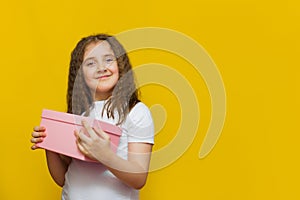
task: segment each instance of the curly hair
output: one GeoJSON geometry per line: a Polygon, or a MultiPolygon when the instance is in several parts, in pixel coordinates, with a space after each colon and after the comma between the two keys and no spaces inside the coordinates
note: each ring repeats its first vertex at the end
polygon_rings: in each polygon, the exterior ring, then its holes
{"type": "Polygon", "coordinates": [[[90,114],[90,110],[94,105],[94,99],[91,91],[87,85],[84,78],[81,66],[83,61],[86,46],[94,42],[103,41],[107,41],[110,45],[116,57],[119,73],[119,79],[113,90],[111,97],[109,97],[105,103],[101,114],[103,115],[105,109],[108,118],[115,118],[115,110],[118,115],[118,120],[117,124],[121,124],[125,119],[130,110],[134,107],[134,105],[140,101],[138,98],[138,92],[134,80],[134,76],[131,64],[124,48],[115,37],[107,34],[98,34],[82,38],[77,44],[71,54],[71,57],[69,71],[67,95],[67,112],[70,113],[79,115],[84,113],[85,117],[90,114]]]}

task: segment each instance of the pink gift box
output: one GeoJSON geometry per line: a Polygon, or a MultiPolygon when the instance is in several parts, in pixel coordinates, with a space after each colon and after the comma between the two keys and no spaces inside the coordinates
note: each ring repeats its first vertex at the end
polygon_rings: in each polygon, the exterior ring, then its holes
{"type": "Polygon", "coordinates": [[[121,129],[118,127],[112,124],[87,117],[66,113],[60,112],[44,109],[42,113],[41,121],[40,125],[45,127],[47,136],[45,137],[43,142],[37,144],[38,147],[45,149],[78,159],[86,161],[93,161],[81,153],[76,144],[76,138],[74,134],[74,130],[79,130],[83,127],[81,123],[83,119],[92,127],[96,128],[100,128],[110,136],[112,151],[116,152],[121,134],[121,129]]]}

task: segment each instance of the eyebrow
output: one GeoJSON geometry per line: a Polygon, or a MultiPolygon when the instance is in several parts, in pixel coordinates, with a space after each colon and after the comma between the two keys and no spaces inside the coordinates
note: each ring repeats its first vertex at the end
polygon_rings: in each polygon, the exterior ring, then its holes
{"type": "MultiPolygon", "coordinates": [[[[83,60],[94,59],[98,57],[94,56],[91,56],[93,57],[88,57],[85,59],[83,60]]],[[[114,56],[115,58],[115,55],[113,54],[106,54],[104,55],[103,56],[103,57],[114,56]]]]}
{"type": "Polygon", "coordinates": [[[89,60],[93,60],[97,58],[95,57],[89,57],[85,59],[84,58],[83,63],[89,60]]]}
{"type": "Polygon", "coordinates": [[[102,57],[112,56],[116,56],[113,54],[106,54],[102,57]]]}

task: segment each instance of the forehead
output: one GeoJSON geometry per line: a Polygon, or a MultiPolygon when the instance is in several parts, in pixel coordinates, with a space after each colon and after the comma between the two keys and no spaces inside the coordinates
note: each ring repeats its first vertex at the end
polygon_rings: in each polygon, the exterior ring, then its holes
{"type": "Polygon", "coordinates": [[[109,43],[106,41],[100,40],[102,41],[94,42],[93,42],[87,45],[85,49],[84,55],[84,59],[89,57],[93,57],[106,55],[110,54],[114,55],[114,54],[109,43]]]}

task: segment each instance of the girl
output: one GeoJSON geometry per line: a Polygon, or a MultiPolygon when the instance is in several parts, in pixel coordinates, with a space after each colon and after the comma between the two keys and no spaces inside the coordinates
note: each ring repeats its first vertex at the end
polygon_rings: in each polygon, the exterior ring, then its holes
{"type": "MultiPolygon", "coordinates": [[[[77,138],[77,147],[83,154],[100,162],[87,162],[74,159],[46,150],[48,168],[53,179],[59,186],[63,187],[62,194],[62,200],[94,200],[105,199],[109,200],[122,199],[139,199],[139,190],[145,185],[147,177],[152,147],[154,140],[154,130],[152,118],[149,110],[143,103],[139,101],[132,70],[127,54],[121,44],[112,36],[105,34],[99,34],[86,37],[80,41],[72,52],[69,71],[67,100],[68,108],[68,113],[88,116],[117,125],[122,129],[122,133],[116,154],[110,149],[110,139],[108,135],[100,129],[91,128],[87,123],[83,121],[83,130],[75,130],[74,133],[77,138]]],[[[32,150],[37,149],[36,143],[42,142],[47,132],[46,127],[36,126],[32,135],[31,142],[33,143],[32,150]]]]}

